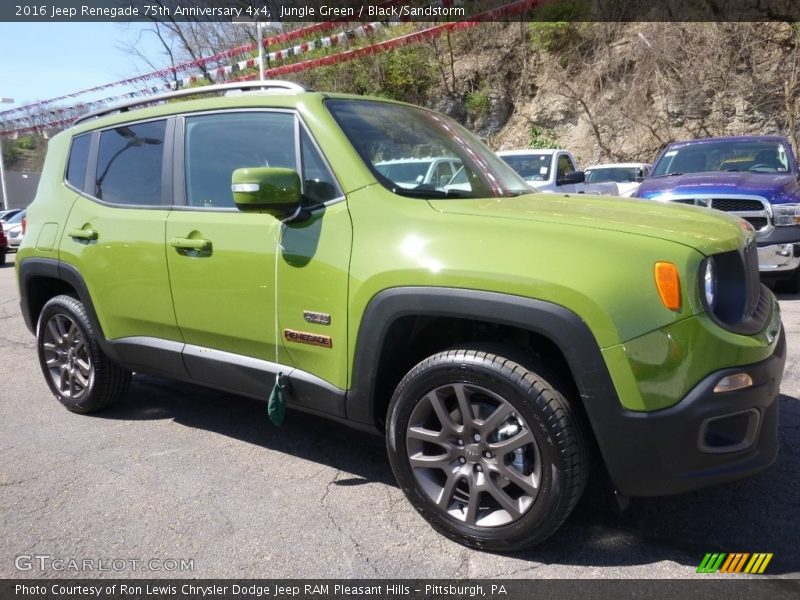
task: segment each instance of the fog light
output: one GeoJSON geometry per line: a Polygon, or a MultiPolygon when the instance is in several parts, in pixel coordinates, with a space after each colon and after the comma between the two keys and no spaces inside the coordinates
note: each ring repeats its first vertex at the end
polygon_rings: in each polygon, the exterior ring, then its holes
{"type": "Polygon", "coordinates": [[[746,373],[738,373],[736,374],[724,377],[715,387],[713,391],[716,393],[721,393],[733,391],[752,386],[753,382],[751,376],[746,373]]]}

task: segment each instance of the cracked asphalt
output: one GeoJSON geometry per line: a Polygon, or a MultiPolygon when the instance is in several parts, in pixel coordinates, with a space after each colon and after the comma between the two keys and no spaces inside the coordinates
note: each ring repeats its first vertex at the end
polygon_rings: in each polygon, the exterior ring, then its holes
{"type": "Polygon", "coordinates": [[[496,555],[466,549],[435,533],[412,509],[394,483],[382,439],[292,411],[281,429],[268,423],[265,404],[190,385],[138,375],[127,398],[115,408],[93,416],[72,415],[53,399],[39,370],[34,343],[19,313],[12,254],[8,263],[0,273],[0,577],[128,577],[421,578],[436,577],[637,578],[692,577],[705,552],[774,552],[768,573],[780,577],[800,578],[800,369],[800,296],[780,296],[790,347],[781,402],[781,453],[775,466],[760,475],[732,485],[681,496],[635,500],[620,514],[598,485],[590,486],[576,510],[559,532],[544,545],[520,555],[496,555]],[[61,560],[128,561],[120,570],[76,572],[55,570],[49,560],[61,560]],[[171,570],[180,559],[192,560],[192,571],[171,570]],[[25,555],[51,557],[32,561],[28,570],[25,555]]]}

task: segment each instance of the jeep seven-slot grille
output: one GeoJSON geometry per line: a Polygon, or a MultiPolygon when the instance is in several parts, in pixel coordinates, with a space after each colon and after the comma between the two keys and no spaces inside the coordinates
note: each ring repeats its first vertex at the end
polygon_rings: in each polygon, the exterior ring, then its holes
{"type": "Polygon", "coordinates": [[[769,294],[760,281],[756,241],[752,239],[740,249],[714,255],[713,259],[717,269],[717,298],[712,313],[719,325],[730,331],[747,335],[751,335],[763,329],[770,315],[771,303],[769,294]]]}
{"type": "Polygon", "coordinates": [[[708,197],[685,197],[683,198],[672,198],[671,202],[689,205],[694,205],[718,210],[735,214],[746,220],[752,225],[756,232],[764,230],[769,227],[769,214],[766,202],[755,198],[738,198],[724,197],[720,198],[708,197]]]}

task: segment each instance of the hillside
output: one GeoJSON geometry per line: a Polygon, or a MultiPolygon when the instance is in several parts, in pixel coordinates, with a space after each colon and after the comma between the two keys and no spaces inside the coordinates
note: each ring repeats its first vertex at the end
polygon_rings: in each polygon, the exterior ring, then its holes
{"type": "Polygon", "coordinates": [[[2,139],[2,145],[4,165],[8,171],[23,172],[41,172],[47,145],[47,141],[43,137],[37,136],[25,136],[17,139],[2,139]]]}
{"type": "Polygon", "coordinates": [[[492,25],[482,32],[482,41],[455,61],[455,80],[462,90],[476,90],[486,98],[469,106],[476,92],[448,96],[442,85],[433,89],[427,103],[465,121],[496,149],[557,145],[573,150],[583,166],[606,160],[652,160],[660,146],[675,139],[751,133],[788,135],[796,145],[799,88],[798,81],[797,30],[788,24],[637,23],[631,24],[602,23],[598,24],[526,24],[492,25]]]}

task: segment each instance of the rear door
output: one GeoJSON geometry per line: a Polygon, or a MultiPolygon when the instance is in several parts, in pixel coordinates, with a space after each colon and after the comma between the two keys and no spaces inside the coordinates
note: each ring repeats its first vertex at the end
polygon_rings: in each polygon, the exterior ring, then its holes
{"type": "Polygon", "coordinates": [[[59,259],[77,269],[87,287],[106,338],[114,340],[133,337],[180,341],[172,304],[164,245],[166,221],[171,205],[172,120],[157,119],[103,129],[92,133],[86,170],[64,183],[77,194],[59,242],[59,259]]]}

